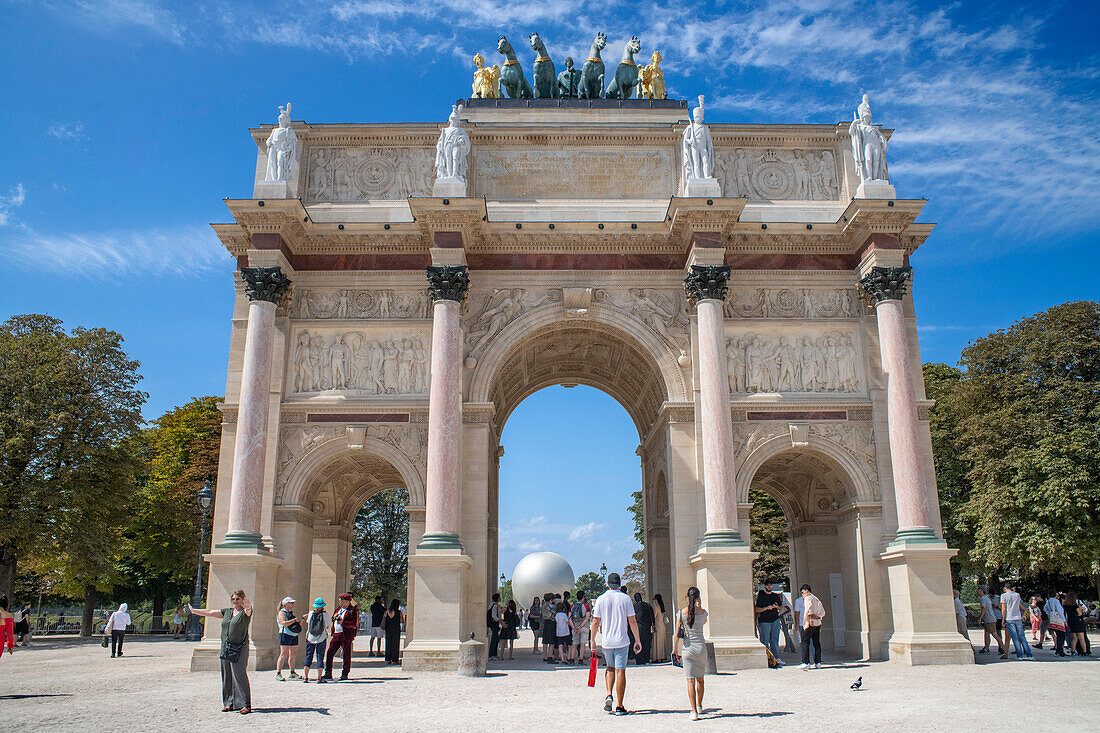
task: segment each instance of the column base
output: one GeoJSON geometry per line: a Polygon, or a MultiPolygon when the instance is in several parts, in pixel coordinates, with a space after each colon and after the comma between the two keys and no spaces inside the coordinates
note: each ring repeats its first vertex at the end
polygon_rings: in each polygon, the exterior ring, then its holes
{"type": "MultiPolygon", "coordinates": [[[[244,589],[255,610],[250,624],[248,669],[260,671],[274,669],[278,654],[278,643],[274,616],[278,601],[276,580],[278,570],[285,562],[264,549],[226,547],[218,545],[213,552],[203,557],[210,565],[206,604],[207,608],[224,608],[229,606],[229,597],[235,590],[244,589]]],[[[191,671],[206,671],[219,669],[221,619],[205,619],[203,640],[194,648],[191,663],[191,671]]]]}
{"type": "Polygon", "coordinates": [[[894,631],[886,641],[890,661],[911,665],[974,664],[974,656],[972,644],[957,632],[954,614],[953,595],[948,560],[957,553],[942,541],[929,541],[920,533],[917,541],[905,541],[900,532],[898,537],[878,559],[886,566],[894,631]]]}
{"type": "Polygon", "coordinates": [[[905,529],[899,529],[893,541],[889,543],[889,547],[901,546],[907,544],[942,544],[945,542],[936,535],[931,527],[913,527],[905,529]]]}
{"type": "Polygon", "coordinates": [[[226,533],[223,542],[215,545],[215,549],[253,549],[260,550],[265,548],[261,534],[241,531],[230,531],[226,533]]]}
{"type": "Polygon", "coordinates": [[[747,548],[748,544],[743,540],[739,531],[735,530],[717,530],[705,532],[699,546],[698,550],[734,547],[735,548],[747,548]]]}
{"type": "Polygon", "coordinates": [[[454,671],[458,669],[462,638],[470,638],[471,630],[461,629],[462,610],[464,603],[465,573],[473,564],[473,560],[458,549],[436,549],[425,547],[423,540],[409,559],[410,584],[416,601],[411,610],[415,619],[416,637],[404,647],[402,661],[402,670],[454,671]]]}
{"type": "Polygon", "coordinates": [[[709,642],[713,643],[717,670],[725,671],[767,667],[766,650],[755,636],[754,624],[752,582],[752,562],[760,555],[750,551],[744,543],[733,545],[705,546],[705,539],[699,550],[689,561],[696,573],[696,584],[701,591],[704,604],[709,613],[706,634],[709,642]]]}
{"type": "Polygon", "coordinates": [[[434,533],[425,533],[416,547],[418,551],[422,549],[429,550],[445,550],[462,552],[462,546],[458,534],[442,532],[436,532],[434,533]]]}

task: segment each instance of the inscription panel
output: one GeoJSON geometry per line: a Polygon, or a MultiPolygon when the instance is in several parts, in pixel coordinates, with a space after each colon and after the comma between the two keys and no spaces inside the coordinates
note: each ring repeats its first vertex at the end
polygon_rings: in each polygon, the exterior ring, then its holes
{"type": "Polygon", "coordinates": [[[493,151],[483,150],[474,152],[475,162],[474,189],[478,195],[505,199],[528,198],[667,198],[674,195],[675,183],[671,151],[589,150],[563,151],[493,151]]]}

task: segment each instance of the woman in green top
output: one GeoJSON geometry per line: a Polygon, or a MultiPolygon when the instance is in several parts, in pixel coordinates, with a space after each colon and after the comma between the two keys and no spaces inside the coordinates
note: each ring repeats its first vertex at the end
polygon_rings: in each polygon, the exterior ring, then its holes
{"type": "Polygon", "coordinates": [[[243,715],[251,712],[250,687],[247,676],[248,644],[248,631],[253,609],[243,590],[235,590],[230,597],[231,607],[222,609],[196,609],[188,605],[189,612],[205,617],[222,619],[221,638],[224,653],[226,642],[241,646],[235,659],[221,659],[223,706],[222,712],[237,710],[243,715]]]}

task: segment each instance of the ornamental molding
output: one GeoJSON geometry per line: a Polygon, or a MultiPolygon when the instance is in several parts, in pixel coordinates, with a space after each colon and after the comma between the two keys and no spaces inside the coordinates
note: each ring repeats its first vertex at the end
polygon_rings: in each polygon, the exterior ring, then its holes
{"type": "Polygon", "coordinates": [[[703,265],[690,265],[690,271],[684,278],[685,291],[690,302],[695,306],[699,301],[713,299],[722,301],[726,299],[731,268],[727,266],[703,265]]]}
{"type": "Polygon", "coordinates": [[[906,285],[912,274],[911,266],[895,267],[888,267],[874,266],[867,275],[859,281],[860,288],[877,304],[887,300],[902,300],[905,294],[906,285]]]}
{"type": "Polygon", "coordinates": [[[431,318],[431,299],[426,289],[411,290],[381,289],[354,289],[311,288],[301,290],[295,300],[290,316],[299,319],[325,320],[330,319],[404,320],[423,320],[431,318]]]}
{"type": "Polygon", "coordinates": [[[469,287],[469,278],[466,266],[427,266],[425,269],[428,282],[428,290],[433,302],[440,300],[452,300],[460,303],[466,299],[469,287]]]}
{"type": "Polygon", "coordinates": [[[769,319],[810,319],[814,320],[859,318],[862,314],[858,290],[854,287],[816,288],[812,287],[752,288],[740,287],[735,282],[731,288],[732,292],[724,307],[724,316],[729,320],[754,318],[769,319]]]}
{"type": "Polygon", "coordinates": [[[261,301],[268,302],[278,305],[283,299],[290,285],[290,281],[278,266],[271,267],[243,267],[239,269],[245,288],[245,293],[250,301],[261,301]]]}

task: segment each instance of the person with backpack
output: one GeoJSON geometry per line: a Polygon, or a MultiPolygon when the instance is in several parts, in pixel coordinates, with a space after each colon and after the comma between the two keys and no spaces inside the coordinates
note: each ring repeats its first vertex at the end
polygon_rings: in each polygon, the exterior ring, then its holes
{"type": "Polygon", "coordinates": [[[327,628],[330,621],[329,615],[325,610],[326,603],[323,598],[319,597],[315,600],[306,620],[306,649],[303,670],[304,683],[309,683],[311,667],[315,659],[317,664],[317,683],[324,683],[323,670],[327,645],[327,628]]]}
{"type": "Polygon", "coordinates": [[[588,646],[590,639],[591,607],[586,599],[584,589],[577,592],[577,600],[573,603],[570,613],[570,624],[572,628],[572,645],[570,651],[570,660],[573,665],[583,664],[589,657],[588,646]]]}
{"type": "Polygon", "coordinates": [[[495,592],[492,596],[492,601],[486,613],[486,620],[487,628],[490,634],[489,659],[494,660],[498,659],[498,653],[502,616],[500,605],[500,594],[495,592]]]}
{"type": "Polygon", "coordinates": [[[542,606],[542,613],[541,630],[544,649],[544,661],[548,663],[553,663],[556,646],[556,627],[554,594],[548,592],[544,594],[542,606]]]}

